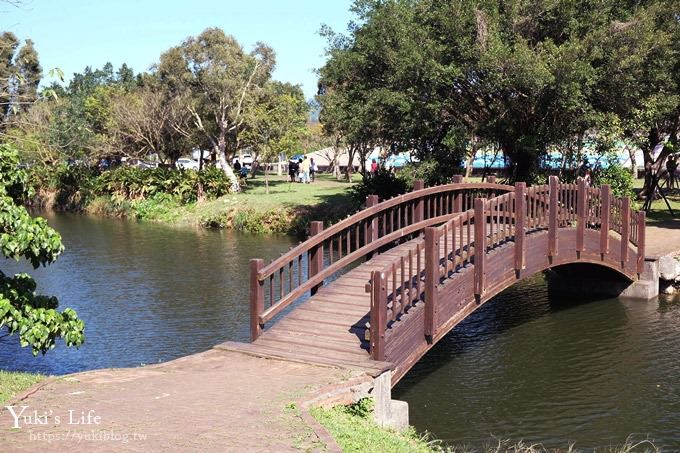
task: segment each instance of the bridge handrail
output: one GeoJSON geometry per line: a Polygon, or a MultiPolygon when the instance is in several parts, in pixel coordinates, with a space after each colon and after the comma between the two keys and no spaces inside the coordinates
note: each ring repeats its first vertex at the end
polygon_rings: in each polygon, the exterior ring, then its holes
{"type": "Polygon", "coordinates": [[[257,338],[266,323],[308,291],[314,294],[325,279],[390,242],[406,239],[424,228],[446,221],[452,212],[459,211],[471,203],[474,196],[487,195],[515,190],[513,186],[498,184],[491,177],[487,183],[463,183],[461,178],[457,178],[453,184],[425,188],[421,181],[417,181],[412,192],[380,202],[375,195],[369,196],[365,209],[324,230],[322,222],[311,222],[311,237],[266,266],[262,260],[251,260],[250,294],[251,330],[251,340],[257,338]],[[328,251],[328,264],[324,260],[324,249],[328,251]],[[269,306],[265,310],[265,297],[269,306]]]}
{"type": "Polygon", "coordinates": [[[371,305],[369,331],[371,356],[376,360],[385,360],[386,332],[401,316],[417,303],[424,302],[424,324],[422,328],[425,336],[434,337],[438,326],[436,318],[437,286],[461,269],[472,265],[474,276],[474,293],[479,298],[486,288],[485,256],[497,247],[514,242],[514,266],[517,273],[524,267],[526,260],[525,236],[536,230],[548,230],[548,256],[557,255],[557,231],[561,228],[576,228],[576,250],[579,254],[585,250],[584,238],[586,229],[600,231],[599,251],[603,258],[609,251],[610,231],[620,234],[621,240],[620,260],[622,267],[628,260],[630,244],[636,247],[636,269],[638,276],[644,271],[645,213],[630,210],[630,199],[613,197],[608,184],[598,188],[587,187],[581,178],[576,184],[559,184],[556,177],[551,177],[548,185],[527,187],[522,183],[516,183],[514,191],[489,199],[477,198],[473,209],[456,215],[441,225],[425,228],[425,239],[413,245],[393,259],[383,269],[372,272],[366,290],[371,293],[371,305]],[[416,251],[418,265],[415,274],[412,265],[416,251]],[[477,246],[481,241],[484,245],[481,255],[477,246]],[[421,253],[425,257],[421,266],[421,253]],[[484,222],[475,222],[482,217],[484,222]]]}
{"type": "Polygon", "coordinates": [[[430,195],[461,190],[471,190],[480,189],[506,191],[514,190],[514,186],[492,183],[453,183],[451,184],[443,185],[417,190],[382,201],[375,205],[367,206],[362,210],[333,225],[321,233],[311,236],[305,241],[273,261],[258,272],[258,279],[265,279],[276,272],[292,258],[311,248],[320,244],[334,235],[343,231],[359,222],[393,207],[430,195]]]}

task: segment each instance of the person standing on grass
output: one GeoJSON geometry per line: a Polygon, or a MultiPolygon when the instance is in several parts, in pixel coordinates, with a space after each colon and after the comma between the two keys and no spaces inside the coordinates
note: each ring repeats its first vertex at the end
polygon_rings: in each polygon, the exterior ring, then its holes
{"type": "Polygon", "coordinates": [[[308,156],[304,156],[304,159],[302,160],[300,165],[302,178],[301,178],[303,183],[309,183],[310,181],[310,162],[307,157],[308,156]]]}
{"type": "Polygon", "coordinates": [[[376,175],[378,171],[378,165],[376,159],[372,159],[370,170],[370,176],[372,177],[376,175]]]}
{"type": "Polygon", "coordinates": [[[311,182],[314,182],[315,180],[315,174],[317,173],[318,169],[318,167],[316,163],[313,158],[310,158],[310,174],[311,182]]]}
{"type": "Polygon", "coordinates": [[[288,171],[290,182],[295,182],[298,170],[298,164],[295,160],[291,158],[289,161],[288,167],[288,171]]]}

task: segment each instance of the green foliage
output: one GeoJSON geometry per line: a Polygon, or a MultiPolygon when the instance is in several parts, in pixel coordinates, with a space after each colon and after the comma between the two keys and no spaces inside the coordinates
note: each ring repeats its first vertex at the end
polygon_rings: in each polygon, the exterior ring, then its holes
{"type": "MultiPolygon", "coordinates": [[[[18,334],[21,347],[31,346],[34,355],[45,353],[54,347],[57,338],[63,338],[67,346],[78,346],[84,342],[84,325],[74,310],[68,308],[61,312],[57,312],[58,300],[54,297],[35,295],[36,283],[28,274],[21,274],[10,277],[0,271],[0,328],[5,327],[9,335],[18,334]]],[[[16,150],[8,145],[0,145],[0,237],[0,249],[5,257],[17,260],[23,258],[31,262],[34,268],[54,262],[63,250],[60,235],[41,218],[32,218],[20,203],[28,197],[30,191],[26,188],[27,176],[23,170],[18,169],[17,163],[18,159],[16,150]]]]}
{"type": "Polygon", "coordinates": [[[447,162],[430,159],[428,160],[414,164],[409,164],[399,171],[399,175],[400,179],[404,179],[411,188],[413,184],[413,180],[418,179],[422,179],[425,183],[426,187],[450,183],[452,177],[460,171],[460,167],[447,162]]]}
{"type": "Polygon", "coordinates": [[[509,3],[500,0],[443,2],[435,0],[356,0],[352,8],[356,16],[345,37],[325,28],[322,32],[329,44],[327,62],[320,70],[321,121],[329,133],[339,132],[347,144],[385,145],[394,150],[415,150],[422,161],[443,151],[463,156],[462,137],[475,138],[500,146],[511,167],[511,179],[533,181],[540,160],[550,147],[589,133],[600,134],[613,119],[624,125],[617,134],[639,136],[644,149],[650,150],[667,136],[675,143],[680,129],[679,114],[680,23],[671,11],[678,11],[678,0],[656,0],[642,3],[607,0],[596,3],[522,0],[509,3]]]}
{"type": "Polygon", "coordinates": [[[351,193],[354,200],[358,205],[364,204],[368,195],[378,195],[381,201],[406,193],[412,186],[412,180],[408,182],[408,174],[395,174],[383,168],[379,168],[378,173],[362,179],[362,181],[354,185],[351,189],[351,193]]]}
{"type": "MultiPolygon", "coordinates": [[[[178,170],[167,168],[148,168],[122,167],[99,173],[98,171],[85,166],[76,165],[70,166],[63,165],[54,170],[38,167],[31,168],[32,182],[35,188],[42,188],[55,191],[57,207],[70,210],[83,209],[98,197],[108,197],[119,204],[116,210],[125,210],[122,204],[129,203],[127,207],[136,207],[130,203],[153,199],[156,204],[172,199],[183,205],[197,201],[198,188],[201,183],[208,198],[216,198],[229,193],[230,184],[224,173],[214,167],[206,167],[200,172],[189,170],[178,170]]],[[[138,204],[142,210],[146,210],[150,205],[138,204]]],[[[142,212],[140,217],[147,217],[142,212]]]]}
{"type": "Polygon", "coordinates": [[[630,169],[623,167],[615,159],[611,159],[605,167],[598,170],[594,175],[594,181],[595,185],[609,184],[611,187],[612,194],[618,197],[629,197],[633,198],[634,194],[633,189],[634,181],[630,169]]]}

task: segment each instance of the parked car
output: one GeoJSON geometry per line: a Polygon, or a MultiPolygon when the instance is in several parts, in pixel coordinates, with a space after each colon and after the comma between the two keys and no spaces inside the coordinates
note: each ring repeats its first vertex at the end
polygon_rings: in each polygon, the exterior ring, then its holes
{"type": "Polygon", "coordinates": [[[242,156],[242,160],[239,156],[234,157],[232,161],[232,166],[238,160],[241,165],[250,168],[252,165],[254,160],[251,154],[245,154],[243,155],[242,156]]]}
{"type": "Polygon", "coordinates": [[[177,160],[175,164],[178,169],[191,170],[198,170],[199,168],[199,163],[195,160],[188,158],[181,158],[177,160]]]}

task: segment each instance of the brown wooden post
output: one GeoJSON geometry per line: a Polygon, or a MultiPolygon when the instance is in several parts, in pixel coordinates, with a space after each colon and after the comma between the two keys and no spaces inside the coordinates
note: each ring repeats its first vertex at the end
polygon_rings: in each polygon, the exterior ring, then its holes
{"type": "MultiPolygon", "coordinates": [[[[310,249],[308,256],[308,277],[311,278],[323,270],[323,243],[322,243],[310,249]]],[[[320,234],[323,230],[323,221],[312,221],[310,225],[310,237],[320,234]]],[[[322,285],[324,283],[320,283],[311,288],[311,294],[314,295],[322,285]]]]}
{"type": "Polygon", "coordinates": [[[486,176],[486,182],[490,184],[495,184],[496,182],[496,176],[494,175],[490,175],[486,176]]]}
{"type": "Polygon", "coordinates": [[[557,176],[549,176],[549,214],[548,225],[549,229],[548,234],[549,247],[548,254],[551,257],[557,256],[558,252],[558,202],[559,182],[557,176]]]}
{"type": "MultiPolygon", "coordinates": [[[[460,191],[456,191],[454,197],[453,212],[462,212],[462,207],[463,195],[460,191]]],[[[454,175],[452,181],[453,183],[457,184],[461,184],[465,181],[462,175],[454,175]]]]}
{"type": "Polygon", "coordinates": [[[264,326],[260,323],[259,318],[264,311],[264,282],[259,280],[258,274],[264,266],[264,261],[261,259],[250,259],[250,334],[251,342],[254,342],[260,335],[264,326]]]}
{"type": "Polygon", "coordinates": [[[577,223],[576,246],[576,251],[580,253],[584,251],[584,244],[585,230],[587,218],[587,187],[583,178],[578,178],[577,187],[577,223]]]}
{"type": "Polygon", "coordinates": [[[371,274],[371,291],[370,324],[370,334],[371,356],[374,360],[383,361],[385,358],[385,333],[387,317],[387,287],[385,274],[379,271],[373,271],[371,274]]]}
{"type": "Polygon", "coordinates": [[[628,260],[629,252],[630,224],[630,199],[627,197],[622,198],[621,211],[621,259],[622,267],[625,268],[625,264],[628,260]]]}
{"type": "Polygon", "coordinates": [[[440,238],[439,229],[434,227],[426,227],[425,231],[425,317],[424,332],[425,336],[434,337],[437,331],[437,286],[439,282],[439,242],[440,238]]]}
{"type": "Polygon", "coordinates": [[[637,227],[638,231],[637,258],[637,268],[638,278],[642,274],[644,270],[645,256],[645,237],[646,217],[646,213],[643,211],[639,211],[637,214],[637,218],[638,222],[637,227]]]}
{"type": "Polygon", "coordinates": [[[486,220],[485,208],[486,200],[481,198],[474,199],[474,243],[475,247],[474,254],[474,290],[475,296],[479,299],[483,295],[485,284],[485,270],[484,270],[486,250],[486,220]]]}
{"type": "MultiPolygon", "coordinates": [[[[366,239],[366,243],[369,243],[375,241],[379,238],[378,217],[374,215],[371,222],[369,225],[368,236],[366,239]]],[[[379,199],[378,195],[369,195],[367,198],[366,207],[369,208],[374,206],[379,203],[379,199]]]]}
{"type": "Polygon", "coordinates": [[[611,198],[610,185],[602,185],[600,188],[601,217],[600,222],[600,253],[603,257],[609,253],[609,236],[610,222],[611,198]]]}
{"type": "MultiPolygon", "coordinates": [[[[414,216],[414,224],[424,220],[424,199],[420,198],[416,200],[414,216]]],[[[424,184],[424,180],[414,179],[413,192],[424,189],[425,185],[424,184]]]]}
{"type": "Polygon", "coordinates": [[[524,182],[517,182],[515,185],[515,202],[514,206],[515,226],[515,233],[514,240],[515,244],[514,259],[514,266],[516,271],[518,272],[525,268],[525,235],[526,213],[526,197],[525,199],[526,185],[524,182]]]}

